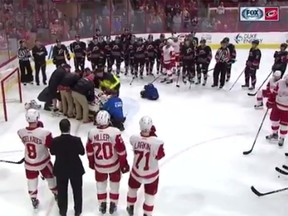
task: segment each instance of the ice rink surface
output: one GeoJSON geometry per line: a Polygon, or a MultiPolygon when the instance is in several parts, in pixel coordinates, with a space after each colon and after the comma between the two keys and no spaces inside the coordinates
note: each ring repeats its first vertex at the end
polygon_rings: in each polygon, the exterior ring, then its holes
{"type": "MultiPolygon", "coordinates": [[[[278,176],[274,168],[286,162],[284,154],[286,146],[281,149],[275,144],[266,143],[265,136],[270,133],[270,123],[268,117],[265,122],[254,151],[250,156],[243,156],[242,152],[249,149],[253,141],[265,111],[254,110],[255,98],[247,96],[247,91],[240,89],[244,81],[244,76],[229,93],[228,89],[244,68],[248,50],[240,50],[238,54],[237,61],[233,66],[231,81],[221,90],[211,88],[212,71],[206,87],[184,85],[181,81],[179,89],[175,87],[175,83],[170,85],[156,83],[160,96],[159,101],[147,101],[140,98],[139,93],[143,86],[154,78],[148,76],[142,81],[136,79],[130,87],[129,83],[132,77],[122,78],[121,96],[124,102],[124,111],[127,115],[126,129],[122,134],[127,147],[129,161],[131,165],[133,154],[128,142],[130,135],[139,132],[138,120],[144,115],[150,115],[153,119],[157,129],[158,136],[165,141],[165,147],[166,157],[160,161],[160,183],[155,205],[154,216],[282,216],[286,216],[288,211],[288,193],[284,192],[260,198],[256,197],[249,188],[252,184],[262,191],[267,191],[282,188],[288,186],[288,178],[278,176]]],[[[0,196],[1,216],[32,216],[33,212],[27,192],[27,185],[23,165],[16,165],[0,163],[0,196]]],[[[26,126],[24,104],[9,103],[9,123],[0,122],[0,159],[11,160],[20,160],[23,156],[23,146],[16,134],[17,130],[26,126]]],[[[96,198],[96,188],[93,171],[89,169],[86,154],[82,159],[87,172],[84,176],[83,196],[84,200],[83,216],[98,215],[98,204],[96,198]]],[[[45,181],[39,180],[39,190],[40,208],[37,215],[42,216],[58,216],[58,209],[49,190],[45,181]]],[[[259,86],[269,73],[273,62],[273,50],[262,50],[262,58],[260,68],[257,74],[259,86]]],[[[41,118],[46,128],[52,131],[54,136],[59,136],[58,123],[61,117],[54,117],[48,112],[41,110],[41,118]]],[[[117,215],[121,216],[125,215],[128,173],[121,180],[120,198],[117,215]]],[[[92,124],[84,125],[72,119],[72,134],[80,136],[85,144],[88,132],[92,124]]],[[[44,86],[28,86],[23,88],[24,102],[35,99],[44,86]]],[[[141,189],[136,208],[136,216],[142,216],[143,191],[141,189]]],[[[73,203],[70,189],[69,211],[68,215],[73,216],[73,203]]],[[[50,65],[49,72],[53,72],[54,66],[50,65]]],[[[212,61],[210,68],[215,67],[212,61]]]]}

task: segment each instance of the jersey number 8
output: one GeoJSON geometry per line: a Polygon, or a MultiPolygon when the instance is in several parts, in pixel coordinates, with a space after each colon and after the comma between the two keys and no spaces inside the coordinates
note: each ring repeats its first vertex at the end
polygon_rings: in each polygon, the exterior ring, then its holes
{"type": "Polygon", "coordinates": [[[26,143],[27,153],[27,154],[30,159],[35,159],[37,157],[36,148],[35,144],[29,143],[27,145],[26,143]]]}

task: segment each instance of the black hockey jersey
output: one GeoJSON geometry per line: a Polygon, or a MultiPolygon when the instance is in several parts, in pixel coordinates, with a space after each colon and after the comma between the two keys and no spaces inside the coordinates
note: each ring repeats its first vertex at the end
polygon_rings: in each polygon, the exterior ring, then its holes
{"type": "Polygon", "coordinates": [[[149,58],[155,58],[157,53],[157,49],[156,44],[154,41],[146,41],[145,44],[146,52],[146,56],[149,58]]]}
{"type": "Polygon", "coordinates": [[[230,60],[230,52],[228,48],[226,47],[227,48],[222,48],[222,47],[218,49],[215,56],[215,59],[217,63],[228,63],[230,60]]]}
{"type": "Polygon", "coordinates": [[[47,48],[46,50],[45,46],[42,45],[38,47],[36,46],[35,45],[32,49],[32,53],[35,63],[37,62],[38,63],[45,63],[46,59],[47,54],[48,56],[47,48]]]}
{"type": "Polygon", "coordinates": [[[65,45],[61,44],[60,47],[56,46],[53,47],[53,51],[52,56],[53,61],[62,60],[64,59],[65,61],[65,54],[68,60],[70,60],[70,55],[68,50],[65,45]]]}
{"type": "Polygon", "coordinates": [[[144,43],[141,44],[135,43],[134,48],[134,57],[137,59],[145,59],[146,57],[146,48],[144,43]]]}
{"type": "Polygon", "coordinates": [[[230,58],[232,59],[229,59],[233,62],[235,62],[237,53],[236,52],[235,46],[232,44],[230,42],[227,46],[228,50],[229,48],[230,54],[230,58]]]}
{"type": "Polygon", "coordinates": [[[89,60],[92,59],[102,58],[104,55],[103,45],[102,45],[98,42],[99,43],[94,43],[92,40],[88,45],[87,52],[87,56],[89,60]]]}
{"type": "Polygon", "coordinates": [[[212,57],[212,51],[210,46],[205,45],[204,47],[200,45],[200,46],[197,47],[196,52],[196,62],[200,64],[202,63],[203,65],[203,63],[210,64],[212,57]]]}
{"type": "Polygon", "coordinates": [[[161,57],[163,48],[165,46],[166,42],[165,40],[158,39],[156,40],[155,41],[156,50],[158,57],[161,57]]]}
{"type": "Polygon", "coordinates": [[[247,61],[246,60],[246,65],[255,69],[258,69],[260,64],[261,57],[261,53],[260,49],[256,48],[256,49],[251,48],[249,51],[249,55],[247,61]]]}
{"type": "Polygon", "coordinates": [[[118,57],[123,58],[124,51],[123,53],[123,47],[121,43],[117,43],[113,41],[113,43],[112,41],[110,45],[111,51],[111,55],[112,57],[116,57],[116,58],[118,57]]]}
{"type": "Polygon", "coordinates": [[[74,52],[74,54],[76,58],[84,58],[86,54],[86,43],[81,41],[77,42],[77,41],[74,42],[70,44],[70,49],[73,54],[74,52]]]}
{"type": "Polygon", "coordinates": [[[180,47],[180,61],[185,61],[189,60],[190,61],[194,61],[195,59],[195,49],[193,45],[191,44],[188,46],[184,45],[180,47]]]}

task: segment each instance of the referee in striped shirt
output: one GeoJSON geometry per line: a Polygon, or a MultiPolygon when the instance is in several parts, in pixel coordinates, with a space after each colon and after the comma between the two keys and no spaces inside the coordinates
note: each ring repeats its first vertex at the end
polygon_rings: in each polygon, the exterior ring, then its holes
{"type": "Polygon", "coordinates": [[[21,75],[21,84],[22,82],[25,86],[28,83],[33,84],[33,78],[32,69],[29,58],[31,57],[30,50],[28,49],[24,40],[20,40],[19,45],[20,43],[20,47],[18,50],[18,56],[20,69],[21,75]]]}

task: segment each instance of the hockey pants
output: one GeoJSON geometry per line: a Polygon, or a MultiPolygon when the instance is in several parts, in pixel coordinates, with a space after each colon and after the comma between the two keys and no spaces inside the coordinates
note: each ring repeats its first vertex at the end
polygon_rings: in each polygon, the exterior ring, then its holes
{"type": "Polygon", "coordinates": [[[208,69],[209,65],[207,64],[201,64],[197,63],[196,67],[197,73],[197,79],[199,83],[201,81],[202,73],[203,75],[204,82],[206,82],[208,77],[208,69]]]}
{"type": "Polygon", "coordinates": [[[84,71],[85,65],[85,57],[74,57],[74,64],[75,70],[79,70],[80,69],[82,71],[84,71]]]}
{"type": "Polygon", "coordinates": [[[146,61],[146,71],[147,75],[152,74],[153,73],[153,69],[155,61],[155,58],[153,57],[149,57],[146,61]]]}
{"type": "Polygon", "coordinates": [[[213,82],[214,86],[218,86],[219,80],[219,74],[220,76],[220,86],[222,86],[222,88],[225,84],[226,73],[227,67],[227,63],[221,62],[217,62],[219,63],[216,63],[213,74],[213,82]]]}
{"type": "Polygon", "coordinates": [[[183,63],[183,67],[182,74],[183,78],[187,77],[187,75],[189,79],[193,79],[195,76],[195,66],[194,62],[190,61],[192,60],[185,61],[184,59],[183,63]]]}
{"type": "Polygon", "coordinates": [[[32,69],[29,59],[28,61],[19,61],[20,70],[21,74],[21,82],[24,83],[33,82],[33,78],[32,69]]]}
{"type": "Polygon", "coordinates": [[[145,59],[141,58],[135,58],[134,63],[134,69],[136,74],[138,74],[138,70],[140,66],[140,76],[143,76],[144,69],[145,59]]]}
{"type": "Polygon", "coordinates": [[[109,61],[108,62],[108,72],[111,73],[112,71],[112,67],[116,61],[116,72],[118,76],[120,74],[121,58],[122,57],[117,57],[111,56],[109,61]]]}
{"type": "Polygon", "coordinates": [[[257,69],[246,66],[244,73],[245,73],[245,85],[248,86],[249,86],[250,79],[251,77],[251,83],[252,87],[255,87],[257,79],[256,78],[256,70],[257,69]]]}

